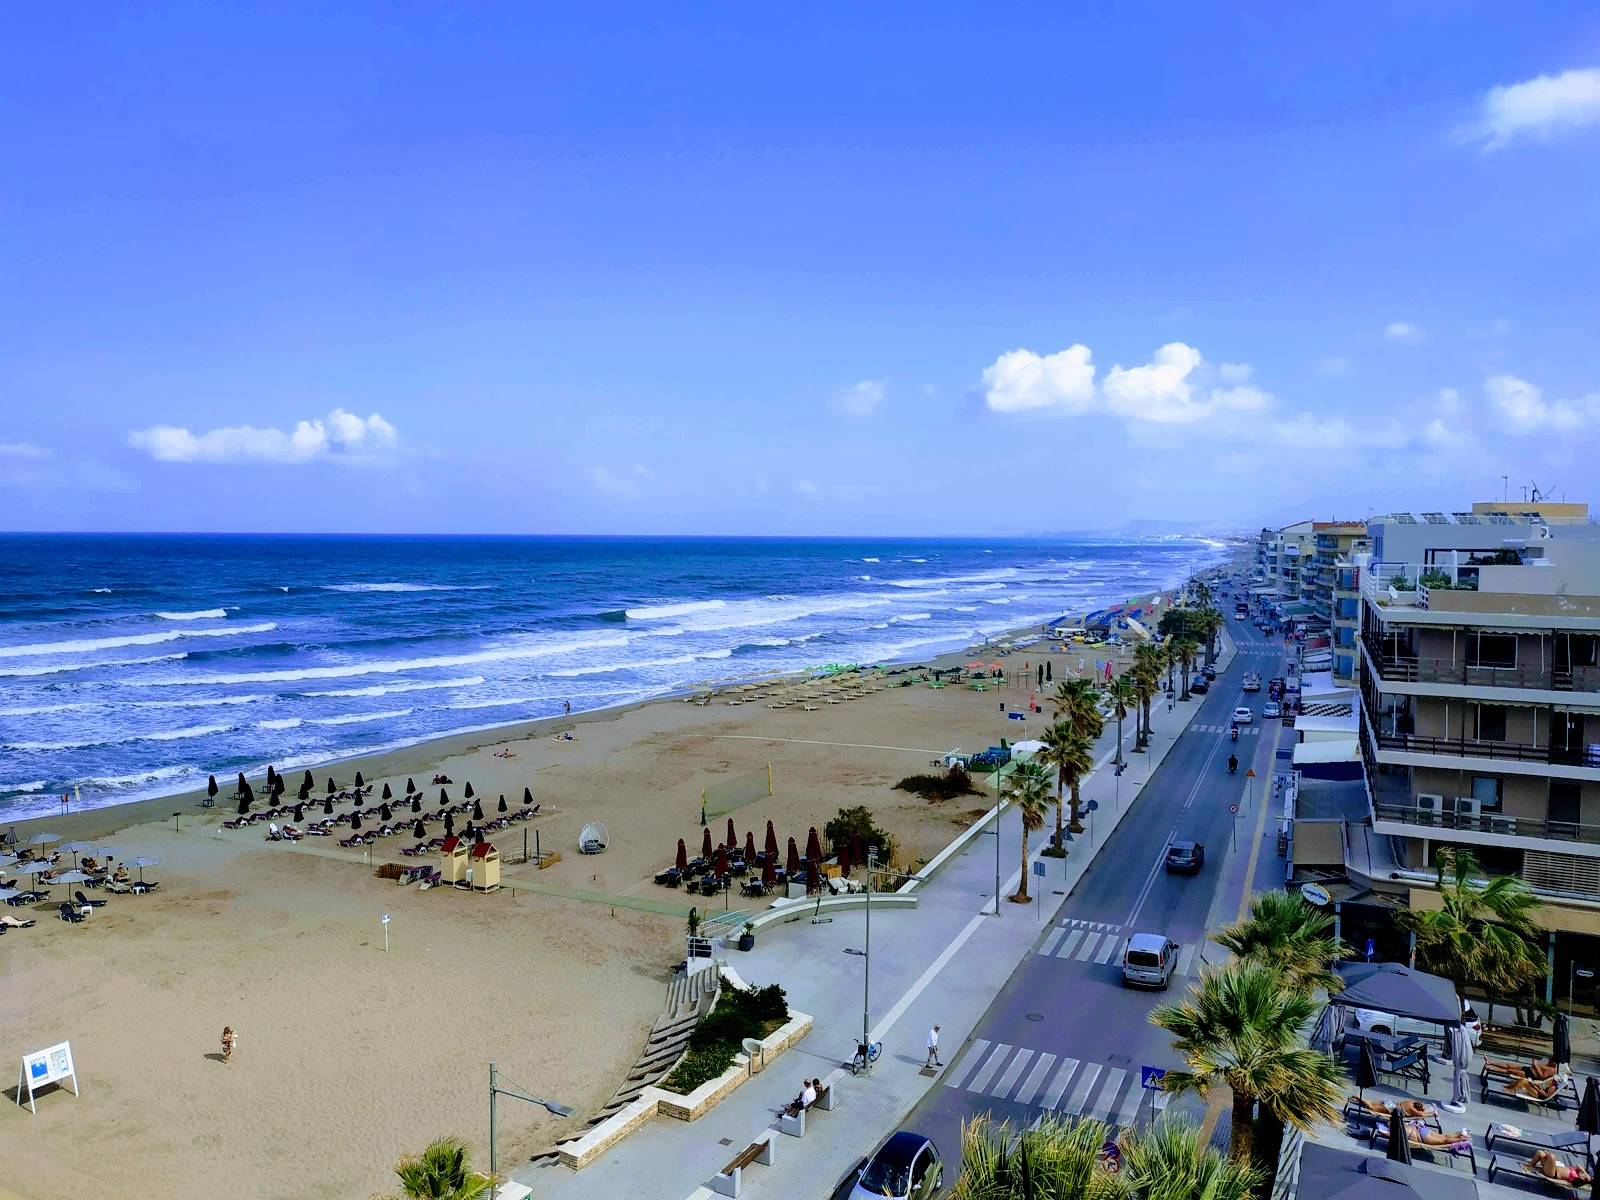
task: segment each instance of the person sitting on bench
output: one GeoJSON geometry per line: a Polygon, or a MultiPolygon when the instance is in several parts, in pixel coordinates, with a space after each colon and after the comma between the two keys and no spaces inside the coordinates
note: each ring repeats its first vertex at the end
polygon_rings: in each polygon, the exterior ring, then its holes
{"type": "Polygon", "coordinates": [[[1546,1178],[1555,1182],[1570,1185],[1583,1185],[1591,1182],[1591,1175],[1579,1166],[1567,1166],[1549,1150],[1539,1149],[1534,1152],[1533,1157],[1521,1165],[1527,1173],[1546,1178]]]}
{"type": "Polygon", "coordinates": [[[1356,1103],[1373,1115],[1387,1118],[1392,1108],[1397,1109],[1403,1118],[1416,1119],[1433,1118],[1437,1111],[1422,1102],[1410,1099],[1404,1099],[1392,1106],[1379,1101],[1369,1101],[1359,1095],[1351,1095],[1346,1104],[1356,1103]]]}
{"type": "Polygon", "coordinates": [[[804,1079],[801,1094],[786,1108],[786,1115],[793,1117],[810,1108],[815,1102],[817,1098],[816,1080],[804,1079]]]}
{"type": "Polygon", "coordinates": [[[1534,1081],[1524,1078],[1515,1079],[1503,1089],[1507,1095],[1524,1095],[1542,1101],[1552,1100],[1563,1089],[1569,1077],[1564,1074],[1554,1078],[1542,1081],[1534,1081]]]}
{"type": "Polygon", "coordinates": [[[1485,1058],[1482,1063],[1485,1069],[1503,1074],[1543,1081],[1555,1078],[1560,1072],[1558,1064],[1552,1059],[1539,1063],[1530,1063],[1528,1067],[1516,1062],[1493,1060],[1485,1058]]]}
{"type": "MultiPolygon", "coordinates": [[[[1465,1143],[1470,1144],[1471,1136],[1468,1130],[1437,1132],[1428,1127],[1423,1120],[1404,1120],[1409,1144],[1438,1148],[1449,1148],[1465,1143]]],[[[1379,1122],[1379,1132],[1388,1136],[1388,1122],[1379,1122]]]]}

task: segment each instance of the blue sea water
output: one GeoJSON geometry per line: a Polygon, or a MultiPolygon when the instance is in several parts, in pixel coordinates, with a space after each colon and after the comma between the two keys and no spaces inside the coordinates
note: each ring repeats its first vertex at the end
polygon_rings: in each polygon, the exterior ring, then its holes
{"type": "Polygon", "coordinates": [[[963,647],[980,637],[1172,585],[1221,557],[1221,547],[1208,542],[590,538],[369,538],[262,536],[9,535],[0,538],[0,820],[61,811],[55,795],[78,788],[85,807],[189,790],[211,774],[297,768],[450,734],[575,711],[622,704],[728,677],[845,662],[907,661],[963,647]]]}

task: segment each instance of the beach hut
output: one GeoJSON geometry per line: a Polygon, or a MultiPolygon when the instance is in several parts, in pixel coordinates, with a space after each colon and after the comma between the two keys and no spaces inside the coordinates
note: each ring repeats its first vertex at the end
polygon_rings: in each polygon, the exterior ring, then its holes
{"type": "Polygon", "coordinates": [[[494,844],[483,841],[473,846],[468,856],[469,863],[468,876],[473,890],[485,892],[497,889],[500,885],[500,855],[494,844]]]}
{"type": "Polygon", "coordinates": [[[440,862],[441,882],[448,884],[464,883],[468,867],[469,847],[462,838],[451,836],[446,838],[440,850],[441,858],[440,862]]]}

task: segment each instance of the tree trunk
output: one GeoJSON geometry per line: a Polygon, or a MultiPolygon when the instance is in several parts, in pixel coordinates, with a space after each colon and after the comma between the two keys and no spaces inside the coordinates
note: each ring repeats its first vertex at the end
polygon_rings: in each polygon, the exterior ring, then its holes
{"type": "Polygon", "coordinates": [[[1254,1098],[1247,1093],[1234,1092],[1232,1102],[1232,1118],[1230,1132],[1229,1157],[1232,1162],[1244,1165],[1250,1164],[1253,1150],[1253,1118],[1254,1098]]]}
{"type": "MultiPolygon", "coordinates": [[[[1028,903],[1031,899],[1028,889],[1029,885],[1029,832],[1025,824],[1022,831],[1021,846],[1021,869],[1019,886],[1017,892],[1013,895],[1012,900],[1017,903],[1028,903]]],[[[999,896],[996,900],[998,913],[999,896]]]]}
{"type": "Polygon", "coordinates": [[[1058,773],[1058,784],[1056,806],[1056,814],[1055,847],[1064,854],[1063,821],[1063,804],[1062,781],[1058,773]]]}
{"type": "Polygon", "coordinates": [[[1070,832],[1076,835],[1084,832],[1081,815],[1080,779],[1072,779],[1070,792],[1071,812],[1071,822],[1068,828],[1070,832]]]}
{"type": "Polygon", "coordinates": [[[1123,715],[1116,716],[1117,726],[1116,765],[1121,766],[1124,764],[1123,750],[1123,715]]]}
{"type": "Polygon", "coordinates": [[[1264,1198],[1270,1195],[1275,1178],[1285,1130],[1283,1122],[1267,1106],[1262,1105],[1256,1119],[1252,1152],[1255,1165],[1262,1171],[1265,1177],[1256,1195],[1264,1198]]]}
{"type": "Polygon", "coordinates": [[[1182,691],[1181,700],[1187,701],[1191,698],[1189,689],[1190,677],[1190,665],[1186,662],[1183,667],[1182,678],[1182,691]]]}

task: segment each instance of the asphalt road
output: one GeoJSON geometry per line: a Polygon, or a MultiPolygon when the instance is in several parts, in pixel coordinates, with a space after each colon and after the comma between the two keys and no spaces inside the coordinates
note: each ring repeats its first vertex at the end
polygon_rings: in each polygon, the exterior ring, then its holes
{"type": "MultiPolygon", "coordinates": [[[[1172,748],[1137,803],[1099,852],[1054,924],[1044,928],[1032,951],[999,992],[965,1047],[946,1047],[942,1077],[908,1118],[906,1127],[931,1137],[951,1164],[945,1182],[953,1182],[961,1122],[985,1112],[1024,1126],[1049,1109],[1065,1115],[1090,1114],[1120,1125],[1151,1118],[1151,1093],[1141,1088],[1141,1066],[1179,1066],[1168,1035],[1148,1022],[1156,1005],[1179,997],[1208,952],[1206,923],[1221,888],[1233,820],[1242,852],[1250,844],[1259,797],[1272,778],[1272,750],[1279,723],[1258,718],[1266,692],[1244,694],[1241,685],[1246,671],[1258,671],[1264,679],[1283,674],[1282,640],[1263,637],[1249,621],[1229,622],[1240,652],[1215,682],[1189,729],[1172,748]],[[1133,932],[1164,933],[1182,948],[1169,992],[1128,989],[1121,981],[1120,958],[1124,937],[1133,932]],[[1206,865],[1196,877],[1165,873],[1165,847],[1174,838],[1194,840],[1207,846],[1206,865]],[[1227,731],[1232,710],[1242,703],[1256,709],[1258,719],[1234,746],[1227,731]],[[1230,752],[1238,753],[1241,769],[1232,777],[1225,769],[1230,752]]],[[[1243,874],[1235,869],[1224,921],[1235,913],[1243,874]]],[[[1199,1115],[1197,1100],[1174,1099],[1170,1111],[1199,1115]]],[[[1159,726],[1166,705],[1158,701],[1153,721],[1159,726]]]]}

